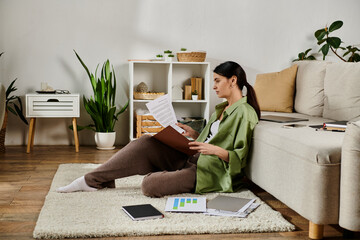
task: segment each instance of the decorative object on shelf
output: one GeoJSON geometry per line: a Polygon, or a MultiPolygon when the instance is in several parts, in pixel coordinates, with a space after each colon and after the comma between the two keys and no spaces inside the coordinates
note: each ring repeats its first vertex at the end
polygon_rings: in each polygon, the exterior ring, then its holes
{"type": "Polygon", "coordinates": [[[134,92],[134,99],[143,100],[152,100],[164,95],[166,93],[162,92],[157,92],[159,93],[153,92],[134,92]]]}
{"type": "Polygon", "coordinates": [[[55,90],[50,86],[49,86],[47,82],[41,82],[41,91],[44,92],[52,92],[55,90]]]}
{"type": "MultiPolygon", "coordinates": [[[[329,36],[332,32],[341,28],[344,23],[339,20],[332,23],[329,27],[325,26],[325,28],[320,29],[315,32],[314,35],[317,40],[317,44],[322,46],[318,52],[322,51],[324,61],[330,49],[339,59],[345,62],[360,62],[360,49],[352,45],[347,46],[346,48],[341,46],[342,40],[338,37],[329,36]],[[339,49],[343,50],[344,52],[342,56],[339,55],[338,50],[339,49]],[[349,58],[347,60],[343,57],[349,55],[349,58]]],[[[309,60],[315,60],[315,56],[311,55],[307,57],[307,53],[312,49],[307,49],[306,51],[298,54],[298,58],[292,61],[309,60]]]]}
{"type": "Polygon", "coordinates": [[[203,83],[202,85],[203,79],[198,77],[194,77],[192,78],[191,79],[191,91],[193,92],[197,92],[198,98],[198,100],[202,100],[203,98],[203,83]]]}
{"type": "Polygon", "coordinates": [[[204,62],[206,58],[206,51],[179,51],[181,52],[177,52],[177,60],[180,62],[204,62]]]}
{"type": "MultiPolygon", "coordinates": [[[[85,128],[90,129],[96,132],[106,133],[109,135],[114,135],[114,127],[119,115],[125,111],[128,106],[129,101],[116,113],[115,99],[116,89],[116,78],[114,68],[110,69],[110,64],[109,59],[105,61],[102,67],[101,75],[98,79],[97,72],[97,67],[94,74],[90,73],[87,67],[74,49],[75,54],[87,73],[93,90],[93,96],[89,99],[83,96],[84,105],[86,110],[92,119],[94,123],[84,127],[79,126],[78,129],[81,130],[85,128]]],[[[115,142],[115,137],[111,138],[114,140],[111,147],[106,147],[107,149],[111,149],[115,142]]],[[[99,143],[98,148],[103,148],[101,143],[99,143]]],[[[103,138],[98,137],[97,140],[101,140],[103,138]]]]}
{"type": "Polygon", "coordinates": [[[137,87],[136,91],[139,92],[148,92],[148,87],[146,83],[142,82],[141,83],[137,85],[137,87]]]}
{"type": "Polygon", "coordinates": [[[157,54],[155,60],[158,61],[163,61],[164,59],[162,54],[158,54],[158,56],[157,54]]]}
{"type": "Polygon", "coordinates": [[[191,91],[192,93],[191,89],[192,89],[191,85],[185,85],[184,99],[186,100],[190,100],[192,99],[191,96],[191,91]]]}
{"type": "Polygon", "coordinates": [[[178,85],[176,85],[172,87],[172,98],[178,100],[179,100],[183,99],[183,89],[178,85]]]}
{"type": "MultiPolygon", "coordinates": [[[[3,122],[0,122],[1,126],[0,135],[0,152],[5,152],[5,139],[7,123],[8,111],[9,111],[16,116],[19,116],[22,121],[27,125],[29,124],[24,116],[23,111],[22,102],[20,97],[15,95],[10,95],[18,89],[14,86],[14,85],[17,79],[14,79],[10,84],[7,89],[5,93],[5,108],[3,122]]],[[[1,54],[0,52],[0,58],[2,54],[3,55],[4,52],[2,52],[1,54]]],[[[3,95],[3,93],[0,94],[3,95]]]]}
{"type": "Polygon", "coordinates": [[[198,94],[197,90],[195,90],[190,94],[192,94],[191,97],[192,95],[192,100],[198,100],[198,94]]]}
{"type": "Polygon", "coordinates": [[[172,58],[175,56],[171,53],[173,52],[169,50],[165,50],[164,53],[164,58],[166,62],[172,62],[172,58]]]}

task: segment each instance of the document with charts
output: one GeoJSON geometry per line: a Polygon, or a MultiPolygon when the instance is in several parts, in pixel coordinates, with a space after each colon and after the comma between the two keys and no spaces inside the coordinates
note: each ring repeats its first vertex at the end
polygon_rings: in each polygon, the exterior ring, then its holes
{"type": "Polygon", "coordinates": [[[167,212],[206,212],[206,197],[169,197],[167,200],[165,210],[167,212]]]}

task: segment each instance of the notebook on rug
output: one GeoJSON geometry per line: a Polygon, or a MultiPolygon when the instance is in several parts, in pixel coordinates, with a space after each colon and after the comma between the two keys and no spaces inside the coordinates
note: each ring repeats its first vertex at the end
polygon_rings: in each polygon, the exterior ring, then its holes
{"type": "Polygon", "coordinates": [[[139,205],[133,205],[123,206],[122,208],[125,213],[133,220],[137,221],[138,220],[142,220],[159,218],[163,218],[164,216],[163,214],[150,204],[143,204],[139,205]]]}
{"type": "Polygon", "coordinates": [[[219,195],[215,198],[209,201],[207,205],[207,208],[212,209],[223,210],[221,211],[241,212],[245,211],[254,201],[254,199],[240,198],[236,197],[232,197],[219,195]]]}

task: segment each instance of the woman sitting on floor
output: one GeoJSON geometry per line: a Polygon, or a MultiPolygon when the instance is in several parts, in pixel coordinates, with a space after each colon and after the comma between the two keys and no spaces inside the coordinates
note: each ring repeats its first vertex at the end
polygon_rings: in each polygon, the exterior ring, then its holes
{"type": "Polygon", "coordinates": [[[189,143],[189,148],[195,150],[199,153],[189,157],[185,154],[174,149],[147,135],[143,136],[137,140],[131,142],[115,154],[106,162],[91,172],[77,179],[68,185],[57,189],[57,192],[93,191],[104,188],[115,188],[115,179],[135,175],[145,175],[142,184],[142,190],[145,196],[160,197],[167,195],[184,193],[229,192],[236,191],[242,187],[243,169],[246,165],[246,160],[251,142],[253,131],[260,117],[260,112],[255,93],[253,88],[247,81],[245,72],[240,65],[234,62],[228,61],[217,66],[214,70],[214,84],[213,88],[219,98],[225,98],[227,101],[217,105],[208,123],[200,134],[188,126],[178,123],[178,125],[186,131],[183,135],[197,140],[189,143]],[[243,86],[247,88],[247,96],[243,96],[243,86]]]}

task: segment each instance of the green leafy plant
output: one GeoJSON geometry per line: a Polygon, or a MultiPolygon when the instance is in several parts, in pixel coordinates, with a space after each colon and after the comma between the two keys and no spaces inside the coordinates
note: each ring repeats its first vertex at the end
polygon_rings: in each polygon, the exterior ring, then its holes
{"type": "Polygon", "coordinates": [[[185,48],[181,48],[180,51],[187,51],[187,49],[185,48]]]}
{"type": "MultiPolygon", "coordinates": [[[[325,26],[324,28],[319,29],[315,31],[314,35],[317,40],[317,44],[322,47],[318,51],[322,53],[323,57],[322,59],[325,60],[330,50],[340,59],[345,62],[360,62],[360,49],[354,46],[349,45],[346,48],[341,46],[342,40],[338,37],[332,35],[334,31],[340,29],[343,25],[342,21],[338,20],[329,25],[330,27],[325,26]],[[340,49],[345,51],[342,56],[338,51],[340,49]],[[345,59],[348,54],[349,58],[345,59]]],[[[312,55],[308,57],[305,55],[310,51],[306,51],[298,54],[298,58],[293,61],[300,60],[314,60],[316,59],[309,59],[312,55]]]]}
{"type": "Polygon", "coordinates": [[[339,49],[341,44],[341,39],[338,37],[329,36],[332,32],[342,27],[343,23],[342,21],[336,21],[331,24],[329,28],[327,26],[324,28],[317,30],[314,35],[318,41],[317,44],[322,46],[319,51],[320,52],[321,51],[323,55],[323,60],[325,60],[325,58],[329,51],[329,49],[337,56],[344,61],[347,61],[342,58],[342,57],[338,55],[337,51],[338,47],[339,49]]]}
{"type": "Polygon", "coordinates": [[[160,54],[159,54],[157,55],[156,56],[156,57],[161,58],[164,56],[160,54]]]}
{"type": "MultiPolygon", "coordinates": [[[[24,123],[28,125],[28,122],[24,116],[22,102],[20,97],[15,95],[13,95],[11,94],[17,90],[16,86],[15,88],[15,83],[17,79],[16,79],[11,82],[6,91],[6,95],[5,93],[6,99],[6,109],[10,112],[16,116],[20,116],[19,117],[24,123]]],[[[0,58],[4,53],[3,51],[1,54],[0,52],[0,58]]]]}
{"type": "Polygon", "coordinates": [[[97,70],[99,66],[97,66],[94,74],[90,72],[78,54],[74,51],[78,59],[86,71],[90,81],[93,91],[93,95],[88,99],[83,95],[83,100],[85,108],[87,112],[90,116],[94,123],[84,127],[80,126],[78,127],[80,131],[85,128],[90,129],[97,132],[114,132],[114,127],[119,115],[125,111],[128,106],[129,100],[117,113],[115,103],[116,84],[116,80],[115,71],[112,65],[110,70],[110,64],[109,60],[106,60],[103,65],[101,71],[101,75],[99,78],[97,75],[97,70]]]}
{"type": "Polygon", "coordinates": [[[198,95],[198,94],[197,90],[195,90],[190,94],[194,95],[198,95]]]}
{"type": "Polygon", "coordinates": [[[351,46],[347,46],[346,48],[347,50],[344,54],[343,56],[345,57],[346,55],[350,54],[350,56],[348,60],[348,62],[360,62],[360,54],[355,52],[358,52],[356,51],[360,52],[360,49],[356,47],[351,46]]]}
{"type": "Polygon", "coordinates": [[[164,53],[167,54],[171,54],[173,52],[169,50],[165,50],[164,53]]]}
{"type": "Polygon", "coordinates": [[[305,51],[298,54],[298,58],[293,60],[293,61],[308,60],[316,60],[316,59],[313,55],[307,56],[307,54],[313,49],[309,48],[311,49],[308,49],[305,51]]]}
{"type": "Polygon", "coordinates": [[[172,54],[169,54],[168,57],[176,57],[172,54]]]}

